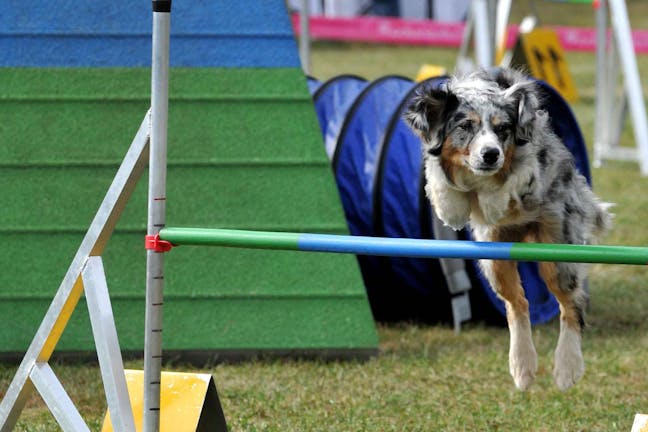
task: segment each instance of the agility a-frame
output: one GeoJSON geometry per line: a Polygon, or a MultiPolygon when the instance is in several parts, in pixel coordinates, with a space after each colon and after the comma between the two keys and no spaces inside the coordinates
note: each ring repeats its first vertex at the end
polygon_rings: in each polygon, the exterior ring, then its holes
{"type": "MultiPolygon", "coordinates": [[[[38,392],[64,431],[81,431],[89,429],[48,362],[81,296],[85,292],[104,387],[113,430],[136,431],[135,424],[101,256],[112,233],[148,162],[149,170],[149,196],[147,238],[154,236],[164,227],[165,216],[167,123],[168,113],[169,45],[171,0],[153,0],[153,19],[151,109],[146,115],[73,260],[0,405],[0,431],[12,431],[33,389],[38,392]]],[[[145,330],[143,395],[143,431],[158,431],[160,427],[162,340],[163,251],[151,246],[147,241],[147,280],[145,330]]],[[[218,431],[227,429],[218,398],[211,397],[211,404],[218,404],[209,424],[201,422],[203,427],[218,431]]]]}

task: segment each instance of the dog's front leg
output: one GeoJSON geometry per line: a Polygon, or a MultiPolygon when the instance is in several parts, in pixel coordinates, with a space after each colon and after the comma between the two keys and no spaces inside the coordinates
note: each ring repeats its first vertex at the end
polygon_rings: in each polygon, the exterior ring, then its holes
{"type": "Polygon", "coordinates": [[[513,196],[516,201],[520,203],[525,210],[530,211],[535,209],[542,204],[541,188],[539,180],[540,176],[538,169],[532,166],[522,171],[515,177],[511,176],[515,183],[513,186],[514,191],[513,196]]]}
{"type": "Polygon", "coordinates": [[[563,391],[567,390],[583,376],[585,369],[581,346],[581,334],[585,319],[585,310],[587,302],[587,294],[582,285],[582,279],[580,273],[582,264],[543,262],[539,264],[540,272],[547,286],[559,302],[561,314],[560,325],[560,333],[554,357],[554,379],[558,388],[563,391]]]}
{"type": "Polygon", "coordinates": [[[525,297],[515,262],[507,261],[480,260],[481,267],[495,292],[505,301],[506,309],[506,314],[510,335],[509,364],[510,372],[518,389],[525,390],[534,382],[537,369],[537,356],[532,337],[528,302],[525,297]]]}
{"type": "Polygon", "coordinates": [[[453,189],[445,185],[427,183],[426,186],[426,191],[431,201],[435,211],[440,220],[446,225],[455,230],[461,230],[469,221],[471,211],[469,197],[466,193],[453,189]]]}

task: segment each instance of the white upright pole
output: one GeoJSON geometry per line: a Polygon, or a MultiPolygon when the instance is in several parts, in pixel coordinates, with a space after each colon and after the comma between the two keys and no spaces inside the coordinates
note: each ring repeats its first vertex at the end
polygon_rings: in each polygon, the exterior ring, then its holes
{"type": "Polygon", "coordinates": [[[307,75],[311,74],[310,37],[310,25],[309,27],[310,9],[309,4],[310,0],[302,0],[300,8],[300,30],[299,45],[300,57],[303,71],[307,75]]]}
{"type": "Polygon", "coordinates": [[[506,66],[509,64],[511,55],[506,55],[507,29],[512,4],[512,0],[500,0],[496,2],[495,23],[494,32],[495,36],[494,41],[494,56],[493,60],[495,65],[506,66]]]}
{"type": "Polygon", "coordinates": [[[611,21],[618,46],[619,54],[625,77],[625,88],[634,127],[634,134],[636,143],[641,174],[647,177],[648,173],[648,127],[646,110],[640,78],[639,74],[625,1],[621,0],[608,0],[608,4],[611,14],[611,21]]]}
{"type": "Polygon", "coordinates": [[[610,78],[608,74],[608,39],[607,35],[608,25],[608,21],[607,0],[600,0],[595,11],[597,27],[596,60],[596,106],[594,138],[594,154],[593,163],[594,167],[601,167],[604,157],[605,150],[609,145],[609,122],[603,120],[607,114],[611,114],[610,98],[614,100],[614,94],[608,94],[610,78]]]}
{"type": "MultiPolygon", "coordinates": [[[[171,0],[153,0],[152,61],[150,152],[149,161],[149,185],[147,238],[157,235],[165,225],[166,175],[169,65],[169,49],[171,0]]],[[[163,262],[164,255],[161,251],[147,247],[146,296],[144,361],[144,397],[143,428],[144,432],[158,432],[160,425],[160,404],[162,349],[163,262]]]]}
{"type": "Polygon", "coordinates": [[[493,66],[493,48],[492,44],[493,40],[492,34],[490,28],[489,9],[487,0],[473,0],[474,32],[475,52],[477,63],[479,66],[487,69],[493,66]]]}

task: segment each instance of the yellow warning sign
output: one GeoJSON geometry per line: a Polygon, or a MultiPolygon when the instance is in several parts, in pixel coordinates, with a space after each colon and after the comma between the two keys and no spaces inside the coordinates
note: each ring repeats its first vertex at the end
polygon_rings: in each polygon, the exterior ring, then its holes
{"type": "Polygon", "coordinates": [[[535,77],[545,81],[554,87],[568,101],[573,102],[578,99],[578,94],[571,75],[559,41],[556,32],[550,29],[541,27],[525,33],[520,34],[511,64],[516,65],[522,64],[528,67],[530,73],[535,77]]]}

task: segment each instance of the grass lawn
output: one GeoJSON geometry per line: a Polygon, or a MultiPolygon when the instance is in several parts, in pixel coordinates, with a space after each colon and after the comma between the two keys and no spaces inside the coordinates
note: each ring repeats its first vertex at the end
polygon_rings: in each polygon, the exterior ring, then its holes
{"type": "MultiPolygon", "coordinates": [[[[528,431],[630,431],[635,412],[648,412],[648,270],[642,267],[593,265],[590,272],[591,302],[583,346],[587,369],[584,378],[565,394],[556,389],[551,376],[554,348],[559,330],[557,321],[534,327],[534,337],[539,357],[538,381],[526,393],[516,391],[508,372],[508,330],[470,322],[458,336],[448,327],[407,325],[379,327],[381,356],[366,363],[283,360],[264,360],[235,364],[208,365],[202,368],[180,364],[168,364],[167,369],[209,372],[214,376],[231,431],[528,431]]],[[[350,44],[317,43],[313,53],[313,75],[321,80],[342,73],[354,73],[372,79],[392,72],[413,77],[422,63],[437,63],[452,69],[456,56],[456,50],[350,44]]],[[[648,178],[640,177],[636,164],[614,162],[593,171],[594,190],[606,201],[615,202],[616,224],[605,244],[648,245],[648,228],[644,229],[642,219],[648,215],[648,178]]],[[[53,365],[66,388],[93,430],[100,427],[105,407],[99,372],[95,365],[53,365]]],[[[566,53],[581,98],[573,107],[590,147],[594,125],[595,77],[595,56],[584,53],[566,53]]],[[[593,23],[590,6],[538,2],[544,22],[584,25],[593,23]]],[[[17,430],[34,431],[57,430],[55,422],[37,396],[33,396],[21,417],[17,430]]],[[[648,29],[648,3],[628,0],[633,25],[648,29]]],[[[0,397],[6,389],[17,367],[0,364],[0,397]]],[[[648,57],[638,57],[644,86],[648,85],[648,57]]],[[[632,131],[627,129],[623,140],[633,146],[632,131]]],[[[143,368],[140,361],[126,362],[128,368],[143,368]]],[[[513,11],[516,19],[524,14],[519,8],[513,11]]]]}

